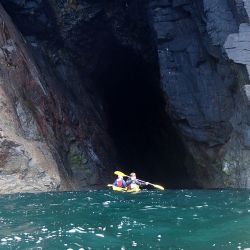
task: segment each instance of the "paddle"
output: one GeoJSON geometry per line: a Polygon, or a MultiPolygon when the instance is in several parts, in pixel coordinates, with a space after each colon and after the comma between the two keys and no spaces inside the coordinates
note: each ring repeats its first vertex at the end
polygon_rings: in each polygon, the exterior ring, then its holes
{"type": "MultiPolygon", "coordinates": [[[[164,187],[156,184],[151,184],[153,183],[148,182],[148,184],[158,189],[163,190],[164,190],[164,187]]],[[[125,174],[120,171],[116,171],[113,173],[119,176],[126,177],[131,177],[125,174]]],[[[137,180],[141,182],[146,183],[145,181],[138,179],[137,180]]]]}

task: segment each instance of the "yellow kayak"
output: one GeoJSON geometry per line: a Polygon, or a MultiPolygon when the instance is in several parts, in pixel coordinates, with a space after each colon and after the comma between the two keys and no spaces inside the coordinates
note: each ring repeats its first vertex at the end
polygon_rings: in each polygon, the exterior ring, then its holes
{"type": "Polygon", "coordinates": [[[113,187],[112,188],[113,191],[124,192],[128,192],[132,193],[139,192],[140,190],[139,186],[135,187],[137,188],[129,189],[115,186],[111,184],[106,185],[109,187],[113,187]]]}

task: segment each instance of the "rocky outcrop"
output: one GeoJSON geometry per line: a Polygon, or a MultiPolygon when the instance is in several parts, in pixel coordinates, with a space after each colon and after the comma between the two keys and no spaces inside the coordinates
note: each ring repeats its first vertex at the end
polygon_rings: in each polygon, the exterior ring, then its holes
{"type": "MultiPolygon", "coordinates": [[[[141,4],[135,3],[129,5],[124,1],[110,4],[109,1],[99,1],[95,3],[87,1],[17,1],[13,0],[7,1],[3,0],[2,4],[12,18],[17,28],[22,33],[22,47],[25,43],[27,63],[20,62],[20,67],[26,67],[22,79],[13,85],[14,81],[10,81],[13,87],[9,88],[5,78],[3,82],[14,105],[14,110],[19,127],[22,131],[22,136],[30,140],[42,141],[47,144],[58,169],[63,184],[59,185],[61,189],[79,189],[90,186],[103,185],[112,173],[112,169],[116,164],[116,150],[108,132],[107,118],[104,111],[105,105],[102,100],[102,92],[101,87],[96,87],[96,79],[100,79],[102,74],[112,62],[108,52],[112,49],[117,50],[124,46],[132,47],[135,52],[144,55],[143,51],[148,51],[145,55],[145,60],[150,61],[153,56],[151,45],[144,41],[149,41],[149,33],[144,31],[148,25],[145,21],[145,8],[141,9],[141,4]],[[134,21],[138,27],[126,26],[134,21]],[[141,35],[139,37],[136,31],[142,29],[141,35]],[[105,57],[104,63],[99,62],[105,57]]],[[[10,76],[20,78],[19,72],[10,72],[10,76]]],[[[19,49],[13,52],[14,57],[19,49]]],[[[16,43],[16,38],[11,39],[16,43]]],[[[15,60],[13,64],[18,64],[15,60]]]]}
{"type": "Polygon", "coordinates": [[[222,0],[214,1],[187,1],[153,1],[150,5],[150,10],[152,17],[152,25],[156,33],[160,67],[162,87],[169,102],[171,115],[174,123],[182,135],[184,142],[194,158],[195,164],[188,167],[190,175],[202,186],[209,187],[223,187],[227,186],[238,187],[246,187],[250,186],[249,177],[250,157],[248,143],[248,105],[245,101],[243,88],[248,89],[246,84],[249,80],[244,67],[237,63],[247,64],[246,40],[250,38],[247,32],[248,26],[248,19],[246,12],[248,7],[247,2],[222,0]],[[231,33],[238,33],[239,26],[239,36],[231,33]],[[230,60],[234,59],[235,63],[230,60]]]}
{"type": "Polygon", "coordinates": [[[105,183],[116,164],[123,163],[121,159],[138,156],[142,161],[135,159],[134,166],[141,165],[148,167],[148,171],[157,170],[173,177],[183,172],[182,181],[188,174],[188,181],[200,187],[250,187],[250,158],[249,85],[249,25],[250,7],[247,0],[162,0],[142,1],[124,0],[114,1],[62,0],[30,1],[2,0],[1,2],[12,19],[12,22],[2,7],[0,11],[1,22],[0,39],[0,131],[1,183],[3,187],[0,192],[63,190],[68,189],[80,189],[105,183]],[[115,94],[124,102],[128,101],[138,106],[138,115],[125,109],[130,105],[119,106],[119,101],[115,94]],[[125,119],[121,116],[110,117],[116,104],[124,115],[130,113],[125,119]],[[132,91],[144,98],[142,104],[138,102],[132,91]],[[126,119],[138,119],[138,122],[126,123],[126,119]],[[138,75],[133,78],[121,74],[135,75],[138,70],[138,75]],[[113,121],[117,118],[125,127],[113,121]],[[176,164],[168,163],[175,158],[176,164]],[[127,128],[125,135],[120,130],[127,128]],[[149,105],[149,98],[155,105],[149,105]],[[122,69],[129,66],[130,70],[122,69]],[[119,135],[121,142],[117,143],[119,135]]]}
{"type": "Polygon", "coordinates": [[[0,177],[1,193],[36,191],[46,191],[59,190],[60,186],[62,182],[58,171],[58,167],[54,159],[48,146],[40,136],[36,122],[31,111],[26,108],[22,94],[26,84],[38,85],[37,90],[45,96],[45,91],[40,80],[35,66],[27,52],[23,41],[3,9],[0,5],[0,21],[1,25],[0,36],[0,63],[1,67],[0,90],[0,157],[1,161],[0,166],[0,177]]]}
{"type": "MultiPolygon", "coordinates": [[[[54,53],[55,48],[52,44],[57,38],[53,38],[50,45],[47,41],[38,41],[36,36],[22,36],[13,24],[1,6],[0,12],[1,22],[0,44],[1,82],[1,121],[0,126],[2,135],[1,140],[1,192],[49,191],[81,188],[91,185],[100,185],[101,181],[100,175],[105,178],[106,174],[102,172],[104,163],[111,161],[113,153],[107,154],[105,150],[111,150],[112,146],[106,132],[102,129],[98,112],[86,92],[81,86],[81,79],[78,72],[67,55],[56,57],[63,52],[59,49],[54,53]],[[94,148],[98,145],[98,149],[94,148]]],[[[30,13],[37,10],[40,5],[45,6],[38,0],[37,3],[26,2],[23,8],[30,13]]],[[[37,22],[43,22],[30,32],[41,35],[44,22],[42,11],[37,22]]],[[[12,2],[11,8],[15,7],[15,1],[12,2]]],[[[43,32],[50,32],[52,28],[43,32]]],[[[24,4],[20,2],[16,4],[24,4]]]]}

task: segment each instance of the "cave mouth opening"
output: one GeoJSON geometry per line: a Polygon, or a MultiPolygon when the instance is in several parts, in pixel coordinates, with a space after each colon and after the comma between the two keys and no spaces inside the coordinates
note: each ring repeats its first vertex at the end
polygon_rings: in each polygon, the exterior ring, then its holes
{"type": "Polygon", "coordinates": [[[119,168],[127,173],[136,172],[138,178],[155,183],[164,185],[169,188],[187,188],[194,187],[185,167],[185,163],[186,151],[171,122],[165,111],[165,103],[160,86],[158,68],[151,63],[148,63],[142,56],[135,53],[132,49],[114,46],[109,51],[108,55],[102,56],[98,67],[99,71],[95,73],[95,88],[101,99],[102,105],[107,119],[108,131],[114,143],[118,154],[119,168]]]}

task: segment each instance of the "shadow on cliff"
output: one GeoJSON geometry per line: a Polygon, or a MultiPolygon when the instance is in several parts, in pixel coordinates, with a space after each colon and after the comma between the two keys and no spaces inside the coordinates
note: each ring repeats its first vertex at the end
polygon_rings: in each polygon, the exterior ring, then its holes
{"type": "Polygon", "coordinates": [[[158,69],[155,64],[147,63],[143,57],[136,54],[130,49],[116,46],[109,49],[109,53],[103,55],[98,67],[95,78],[96,89],[100,96],[107,119],[108,130],[115,144],[118,154],[119,161],[121,165],[120,168],[127,172],[136,171],[140,178],[154,182],[161,183],[173,188],[178,187],[194,187],[186,172],[185,163],[186,152],[183,145],[165,112],[165,104],[160,87],[158,69]]]}
{"type": "MultiPolygon", "coordinates": [[[[150,59],[151,48],[149,27],[145,25],[147,18],[147,11],[142,9],[143,5],[136,1],[131,1],[131,6],[116,4],[112,7],[106,8],[106,5],[97,5],[87,10],[93,13],[91,21],[87,20],[91,15],[85,16],[85,12],[68,11],[62,1],[57,2],[58,11],[62,11],[62,26],[58,27],[55,17],[48,0],[42,1],[29,1],[3,0],[4,5],[22,33],[28,40],[32,39],[45,41],[45,48],[50,48],[49,52],[53,57],[55,67],[57,63],[56,56],[63,61],[63,67],[59,71],[64,78],[56,88],[59,93],[59,88],[65,97],[69,95],[73,103],[80,107],[81,111],[79,116],[73,113],[79,113],[72,108],[67,109],[65,116],[77,122],[80,116],[84,121],[89,120],[81,117],[85,114],[94,124],[98,122],[101,128],[104,120],[95,117],[96,113],[103,115],[103,111],[99,110],[99,103],[103,108],[108,130],[118,154],[119,168],[127,172],[136,171],[141,179],[164,184],[168,187],[194,187],[187,173],[185,164],[187,155],[186,151],[165,110],[165,102],[160,87],[158,61],[150,59]],[[82,84],[78,79],[71,76],[69,64],[64,62],[69,58],[61,58],[61,51],[67,51],[74,64],[81,74],[82,84]],[[95,106],[93,110],[89,110],[90,105],[83,94],[87,89],[95,106]],[[119,44],[129,44],[130,48],[123,47],[119,44]],[[136,46],[140,54],[134,53],[136,46]],[[112,27],[119,27],[115,32],[112,27]],[[78,18],[75,23],[75,13],[78,18]],[[62,71],[67,69],[67,75],[62,71]],[[94,79],[94,86],[91,84],[94,79]]],[[[59,135],[65,133],[64,126],[60,125],[59,135]]],[[[108,163],[106,170],[113,167],[108,163]]],[[[100,143],[101,139],[96,144],[98,149],[100,143]]],[[[112,158],[108,152],[106,158],[112,158]]],[[[63,155],[67,150],[61,149],[63,155]]],[[[98,139],[102,137],[98,135],[98,139]]]]}

